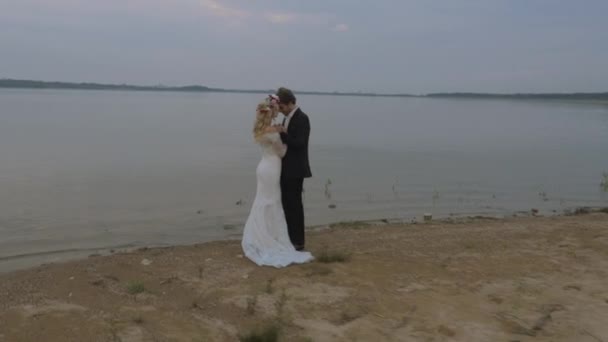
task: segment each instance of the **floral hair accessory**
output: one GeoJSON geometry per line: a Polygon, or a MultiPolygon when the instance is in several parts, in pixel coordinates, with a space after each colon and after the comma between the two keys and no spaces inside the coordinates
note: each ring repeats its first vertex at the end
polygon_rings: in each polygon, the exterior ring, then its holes
{"type": "Polygon", "coordinates": [[[280,102],[280,100],[278,96],[273,94],[270,94],[268,97],[268,102],[272,104],[277,104],[277,106],[280,102]]]}

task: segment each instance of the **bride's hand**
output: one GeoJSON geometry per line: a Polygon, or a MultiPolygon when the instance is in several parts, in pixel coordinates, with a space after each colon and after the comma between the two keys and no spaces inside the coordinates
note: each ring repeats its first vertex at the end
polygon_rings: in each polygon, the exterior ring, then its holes
{"type": "Polygon", "coordinates": [[[278,130],[277,126],[270,126],[265,129],[265,133],[274,133],[278,132],[278,130]]]}

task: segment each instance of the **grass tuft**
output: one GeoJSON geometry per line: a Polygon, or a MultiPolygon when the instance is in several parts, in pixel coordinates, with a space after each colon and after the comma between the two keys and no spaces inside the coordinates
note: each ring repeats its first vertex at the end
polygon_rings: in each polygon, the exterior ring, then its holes
{"type": "Polygon", "coordinates": [[[136,295],[145,292],[145,287],[143,283],[141,282],[132,282],[127,285],[127,292],[132,295],[136,295]]]}
{"type": "Polygon", "coordinates": [[[246,310],[247,314],[252,315],[254,316],[257,303],[257,296],[254,296],[247,299],[247,305],[246,310]]]}
{"type": "Polygon", "coordinates": [[[280,329],[277,325],[269,325],[259,330],[252,332],[246,335],[239,337],[239,341],[244,342],[276,342],[278,341],[280,329]]]}
{"type": "Polygon", "coordinates": [[[318,255],[316,257],[317,262],[324,263],[341,263],[346,262],[350,260],[350,255],[343,252],[337,251],[330,251],[324,250],[318,255]]]}

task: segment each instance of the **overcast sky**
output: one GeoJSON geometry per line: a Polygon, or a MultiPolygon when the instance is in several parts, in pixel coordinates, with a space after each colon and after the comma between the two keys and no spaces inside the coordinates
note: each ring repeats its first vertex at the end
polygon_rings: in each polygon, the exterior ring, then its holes
{"type": "Polygon", "coordinates": [[[0,77],[46,80],[175,85],[200,84],[214,87],[268,89],[284,85],[301,90],[390,92],[395,93],[421,93],[447,91],[522,92],[608,91],[608,0],[251,0],[0,0],[0,77]]]}

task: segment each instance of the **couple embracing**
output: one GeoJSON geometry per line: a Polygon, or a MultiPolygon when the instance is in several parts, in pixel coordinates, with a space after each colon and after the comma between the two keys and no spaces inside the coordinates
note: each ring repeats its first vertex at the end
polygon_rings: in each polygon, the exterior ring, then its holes
{"type": "Polygon", "coordinates": [[[308,144],[310,132],[310,124],[308,116],[297,106],[295,97],[292,91],[286,88],[280,88],[275,95],[270,95],[257,106],[255,123],[253,131],[255,142],[262,147],[262,158],[257,167],[257,189],[252,208],[245,226],[242,241],[242,247],[246,257],[261,266],[285,267],[291,264],[304,263],[313,260],[313,256],[305,250],[305,229],[302,197],[304,179],[311,177],[308,155],[308,144]],[[284,116],[281,124],[274,123],[280,111],[284,116]]]}

